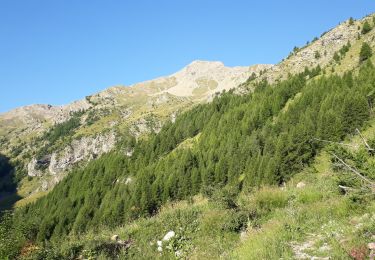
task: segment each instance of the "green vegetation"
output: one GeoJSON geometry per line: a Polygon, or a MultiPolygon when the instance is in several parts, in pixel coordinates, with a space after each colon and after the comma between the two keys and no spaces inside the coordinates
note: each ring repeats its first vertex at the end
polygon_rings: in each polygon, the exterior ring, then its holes
{"type": "MultiPolygon", "coordinates": [[[[297,175],[282,188],[273,188],[266,192],[273,199],[266,199],[265,202],[275,200],[272,194],[283,194],[282,199],[275,199],[282,202],[287,198],[288,203],[281,207],[276,206],[266,215],[261,213],[256,222],[251,222],[248,232],[248,239],[233,251],[233,256],[237,259],[277,259],[281,257],[285,259],[295,258],[297,254],[302,254],[308,259],[315,257],[329,257],[335,259],[357,259],[356,256],[362,255],[364,260],[369,254],[366,244],[372,241],[371,235],[375,232],[374,218],[375,200],[375,195],[360,178],[337,160],[334,155],[338,157],[357,169],[374,183],[375,178],[373,164],[374,159],[373,155],[366,147],[361,139],[358,137],[345,145],[334,144],[324,149],[316,158],[314,163],[297,175]],[[302,181],[307,186],[300,188],[296,188],[296,183],[302,181]]],[[[374,138],[374,122],[372,121],[370,129],[366,131],[365,135],[374,138]]],[[[255,198],[265,191],[251,195],[255,198]]],[[[371,146],[375,143],[371,139],[367,141],[371,146]]],[[[243,204],[251,204],[247,198],[243,204]]]]}
{"type": "Polygon", "coordinates": [[[370,58],[372,55],[372,50],[368,43],[364,42],[362,45],[360,52],[359,58],[360,62],[363,62],[370,58]]]}
{"type": "Polygon", "coordinates": [[[16,170],[13,165],[9,160],[9,158],[1,154],[0,155],[0,218],[3,210],[11,209],[16,201],[20,199],[17,193],[17,185],[19,182],[21,177],[21,173],[16,174],[16,170]]]}
{"type": "Polygon", "coordinates": [[[363,25],[361,33],[364,34],[366,34],[372,30],[372,28],[370,24],[369,25],[368,21],[365,21],[365,23],[363,25]]]}
{"type": "MultiPolygon", "coordinates": [[[[136,143],[132,157],[127,157],[120,153],[112,152],[90,163],[83,169],[77,169],[71,173],[47,195],[33,203],[17,210],[12,220],[17,243],[21,245],[27,241],[47,249],[49,245],[55,247],[68,236],[78,236],[87,232],[98,232],[106,227],[111,228],[145,217],[149,217],[158,213],[161,207],[167,203],[190,198],[200,193],[220,203],[220,208],[237,211],[232,220],[227,220],[221,230],[236,233],[245,228],[247,219],[253,218],[254,225],[277,209],[288,207],[290,199],[284,192],[264,189],[254,193],[258,187],[270,185],[279,185],[291,179],[295,174],[304,170],[313,160],[324,144],[312,141],[316,138],[338,141],[364,124],[370,118],[370,109],[367,96],[374,89],[372,84],[375,80],[375,70],[371,63],[366,63],[355,77],[350,72],[342,76],[321,76],[307,83],[306,78],[313,78],[321,73],[320,67],[310,70],[306,68],[304,72],[272,86],[265,82],[260,82],[253,93],[241,96],[229,92],[215,98],[211,103],[198,106],[178,117],[174,123],[166,123],[160,132],[136,143]],[[252,193],[257,194],[245,205],[254,205],[249,209],[241,208],[236,201],[239,193],[247,194],[252,193]],[[183,142],[198,135],[197,141],[183,149],[176,149],[183,142]],[[225,193],[219,194],[215,191],[220,190],[225,193]]],[[[307,191],[299,196],[298,203],[312,203],[322,198],[318,195],[307,191]]]]}
{"type": "Polygon", "coordinates": [[[333,58],[336,62],[339,62],[340,58],[339,54],[336,52],[335,51],[333,58]]]}
{"type": "MultiPolygon", "coordinates": [[[[76,258],[81,255],[85,258],[111,259],[116,258],[173,259],[186,257],[196,259],[277,259],[282,258],[293,259],[297,253],[305,253],[311,256],[330,257],[337,259],[348,259],[370,241],[375,228],[372,220],[375,216],[371,215],[375,209],[374,196],[359,193],[355,191],[343,194],[338,187],[342,182],[342,176],[351,174],[343,169],[338,169],[330,153],[342,147],[330,146],[318,156],[312,165],[296,175],[282,187],[270,186],[255,189],[250,193],[245,192],[238,194],[236,190],[226,189],[215,189],[208,195],[208,200],[199,196],[175,203],[168,203],[160,209],[159,213],[150,218],[142,218],[113,229],[101,227],[99,233],[92,231],[82,234],[73,235],[63,241],[48,243],[43,247],[28,243],[23,250],[23,257],[30,259],[46,259],[76,258]],[[163,241],[163,250],[160,254],[157,250],[157,242],[170,230],[176,231],[176,236],[168,242],[163,241]],[[113,234],[118,234],[123,241],[129,241],[131,244],[129,248],[116,247],[116,242],[109,240],[113,234]],[[296,189],[296,184],[303,181],[306,187],[296,189]]],[[[365,154],[366,160],[373,160],[372,156],[365,154]]],[[[367,152],[362,148],[353,154],[367,152]]],[[[14,238],[14,233],[7,233],[14,238]]],[[[352,188],[361,187],[354,184],[352,188]]],[[[349,157],[343,157],[346,161],[349,157]]]]}
{"type": "Polygon", "coordinates": [[[80,124],[80,116],[82,115],[83,111],[81,112],[77,112],[72,114],[72,117],[68,120],[62,123],[56,125],[42,137],[43,140],[47,140],[48,142],[52,144],[56,142],[59,138],[69,135],[71,135],[75,128],[76,129],[80,124]]]}
{"type": "Polygon", "coordinates": [[[71,114],[71,119],[64,122],[55,125],[43,135],[36,140],[36,142],[46,142],[36,153],[36,157],[42,161],[43,161],[45,156],[49,154],[53,147],[59,146],[59,142],[66,143],[68,142],[70,137],[72,137],[76,130],[80,125],[80,119],[84,111],[79,111],[71,114]]]}
{"type": "Polygon", "coordinates": [[[319,51],[315,51],[314,54],[315,59],[319,59],[321,56],[319,51]]]}
{"type": "Polygon", "coordinates": [[[339,62],[344,58],[346,54],[349,50],[351,46],[350,42],[348,40],[348,43],[342,46],[339,51],[334,53],[333,57],[334,61],[338,63],[339,62]]]}
{"type": "Polygon", "coordinates": [[[13,192],[16,188],[16,181],[13,177],[13,167],[6,156],[0,154],[0,180],[1,178],[0,187],[0,194],[4,192],[13,192]]]}
{"type": "Polygon", "coordinates": [[[349,24],[350,26],[354,25],[354,20],[351,16],[349,19],[349,24]]]}

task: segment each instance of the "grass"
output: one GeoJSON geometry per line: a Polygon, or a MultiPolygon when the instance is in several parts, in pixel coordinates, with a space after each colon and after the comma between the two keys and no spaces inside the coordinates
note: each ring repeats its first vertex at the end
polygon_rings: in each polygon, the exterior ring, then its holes
{"type": "Polygon", "coordinates": [[[195,80],[198,85],[198,87],[194,89],[192,93],[194,96],[198,96],[198,97],[203,95],[210,90],[213,90],[217,88],[218,84],[216,81],[212,80],[210,80],[202,78],[202,79],[195,80]]]}
{"type": "Polygon", "coordinates": [[[194,147],[194,146],[198,144],[201,134],[202,133],[200,133],[195,136],[191,138],[188,138],[179,144],[175,149],[175,150],[182,149],[190,149],[194,147]]]}
{"type": "MultiPolygon", "coordinates": [[[[353,202],[351,195],[343,196],[339,191],[337,185],[337,173],[332,172],[329,154],[323,151],[316,159],[314,164],[290,180],[282,191],[276,187],[265,189],[269,195],[260,195],[256,193],[250,196],[256,201],[259,196],[266,201],[270,200],[271,209],[263,213],[263,217],[257,219],[257,223],[250,223],[246,234],[247,239],[241,242],[232,252],[233,259],[291,259],[299,256],[308,259],[314,257],[329,257],[333,259],[352,259],[353,255],[361,253],[368,255],[366,244],[372,241],[375,230],[375,216],[374,212],[375,201],[369,201],[364,205],[353,202]],[[301,181],[307,185],[303,188],[296,188],[296,184],[301,181]],[[272,203],[273,200],[283,201],[286,196],[288,203],[272,203]],[[267,199],[272,193],[273,189],[278,199],[273,198],[267,199]]],[[[365,134],[373,131],[368,128],[365,134]]]]}
{"type": "Polygon", "coordinates": [[[0,210],[3,209],[7,209],[15,207],[18,207],[26,205],[26,204],[34,201],[38,198],[45,195],[47,193],[45,192],[41,192],[31,193],[34,191],[40,186],[40,181],[38,177],[28,179],[27,177],[22,179],[16,192],[11,194],[6,194],[0,203],[0,210]]]}
{"type": "Polygon", "coordinates": [[[19,200],[15,203],[15,207],[22,207],[30,203],[34,202],[38,199],[48,194],[48,191],[40,191],[35,193],[34,193],[31,195],[23,198],[19,200]]]}
{"type": "Polygon", "coordinates": [[[12,196],[7,197],[7,199],[0,204],[4,205],[7,204],[8,206],[11,205],[11,207],[20,207],[24,206],[29,203],[31,203],[35,201],[39,198],[44,196],[49,192],[45,191],[41,191],[35,192],[36,189],[40,187],[40,181],[41,181],[39,177],[35,177],[31,178],[26,177],[21,180],[21,181],[18,189],[16,193],[11,195],[12,196]]]}

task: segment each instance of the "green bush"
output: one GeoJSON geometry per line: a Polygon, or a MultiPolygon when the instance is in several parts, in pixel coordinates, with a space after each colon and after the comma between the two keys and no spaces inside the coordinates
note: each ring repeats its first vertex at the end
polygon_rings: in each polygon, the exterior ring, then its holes
{"type": "Polygon", "coordinates": [[[370,24],[366,21],[363,26],[362,29],[362,34],[366,34],[370,31],[371,31],[372,28],[370,24]]]}
{"type": "Polygon", "coordinates": [[[340,61],[340,57],[338,53],[336,52],[335,51],[333,58],[336,62],[339,62],[340,61]]]}
{"type": "Polygon", "coordinates": [[[220,189],[216,189],[210,199],[213,202],[218,206],[225,209],[233,209],[237,208],[237,201],[236,203],[238,193],[238,189],[227,187],[220,189]]]}
{"type": "Polygon", "coordinates": [[[222,225],[222,229],[223,231],[232,232],[238,232],[246,228],[249,218],[248,213],[244,211],[239,211],[231,210],[228,212],[228,216],[229,216],[226,220],[222,225]]]}

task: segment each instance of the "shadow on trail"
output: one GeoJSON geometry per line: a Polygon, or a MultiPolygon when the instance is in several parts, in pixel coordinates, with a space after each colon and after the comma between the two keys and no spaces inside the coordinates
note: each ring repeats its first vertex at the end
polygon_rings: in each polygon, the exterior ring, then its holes
{"type": "Polygon", "coordinates": [[[3,211],[12,209],[14,205],[21,197],[17,193],[17,181],[15,177],[15,170],[14,166],[10,163],[9,158],[2,154],[0,154],[0,216],[3,211]]]}

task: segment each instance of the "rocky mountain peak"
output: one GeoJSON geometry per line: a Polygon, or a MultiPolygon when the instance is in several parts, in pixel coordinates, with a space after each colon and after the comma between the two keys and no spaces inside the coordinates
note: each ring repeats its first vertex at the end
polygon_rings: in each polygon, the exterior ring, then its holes
{"type": "Polygon", "coordinates": [[[189,73],[201,73],[209,71],[216,70],[219,68],[221,68],[225,67],[223,62],[217,61],[211,61],[195,60],[182,69],[182,71],[185,71],[189,73]]]}
{"type": "Polygon", "coordinates": [[[251,73],[259,74],[261,70],[272,67],[272,65],[261,65],[247,66],[227,67],[222,62],[216,61],[208,61],[196,60],[191,63],[179,71],[171,75],[169,78],[174,78],[177,84],[165,91],[169,93],[178,96],[205,98],[210,98],[213,93],[220,92],[224,90],[228,90],[236,87],[250,77],[251,73]]]}

